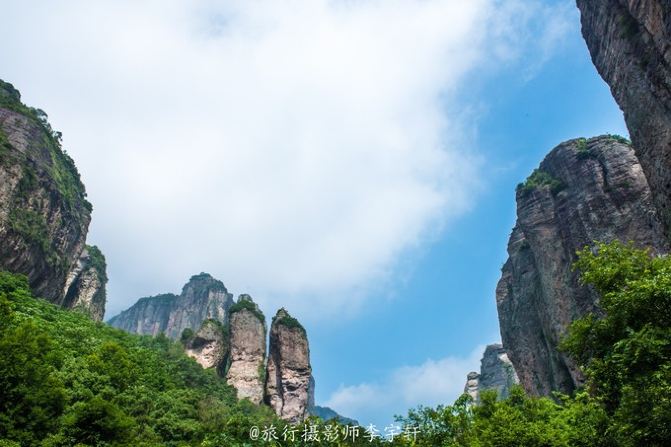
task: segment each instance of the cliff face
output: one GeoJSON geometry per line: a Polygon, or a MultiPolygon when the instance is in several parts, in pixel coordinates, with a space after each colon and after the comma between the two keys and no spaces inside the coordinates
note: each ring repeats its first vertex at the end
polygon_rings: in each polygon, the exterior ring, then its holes
{"type": "Polygon", "coordinates": [[[273,319],[270,331],[269,353],[265,394],[265,400],[275,411],[277,415],[283,419],[296,423],[304,420],[308,412],[310,384],[312,371],[310,363],[309,346],[305,330],[298,321],[291,317],[286,310],[280,309],[273,319]]]}
{"type": "Polygon", "coordinates": [[[238,399],[247,399],[256,404],[263,403],[263,389],[265,377],[264,367],[266,351],[266,329],[264,316],[249,295],[241,295],[235,305],[231,308],[230,317],[230,364],[227,369],[226,376],[227,382],[236,389],[238,399]]]}
{"type": "Polygon", "coordinates": [[[671,227],[671,4],[666,0],[576,0],[581,13],[582,31],[594,63],[599,73],[610,86],[614,97],[622,110],[638,157],[649,182],[654,201],[658,208],[668,234],[671,227]]]}
{"type": "Polygon", "coordinates": [[[220,374],[225,367],[229,349],[228,330],[222,323],[216,320],[209,319],[204,321],[198,331],[187,339],[183,340],[186,354],[193,358],[204,368],[216,368],[220,374]]]}
{"type": "Polygon", "coordinates": [[[106,294],[106,286],[107,280],[105,258],[96,246],[86,246],[76,263],[72,271],[68,274],[64,290],[64,299],[63,303],[65,307],[79,310],[85,312],[95,321],[102,321],[105,312],[106,294]]]}
{"type": "Polygon", "coordinates": [[[588,312],[598,311],[597,298],[591,290],[578,283],[578,273],[570,268],[576,259],[576,251],[596,240],[607,242],[616,239],[634,242],[637,246],[650,247],[657,252],[667,252],[668,246],[645,176],[631,146],[617,137],[605,137],[567,141],[553,149],[540,166],[517,190],[517,220],[508,244],[509,258],[502,268],[502,276],[497,286],[496,294],[502,340],[514,365],[522,385],[529,393],[545,395],[554,390],[569,392],[582,382],[582,377],[576,368],[556,347],[570,322],[588,312]]]}
{"type": "Polygon", "coordinates": [[[86,236],[91,217],[91,205],[86,199],[85,190],[73,161],[62,149],[60,143],[61,134],[51,128],[43,111],[22,104],[19,92],[10,84],[0,81],[0,269],[25,274],[35,295],[65,307],[77,307],[88,312],[96,319],[101,319],[104,312],[104,274],[97,277],[89,271],[78,283],[83,289],[74,290],[68,297],[69,288],[78,274],[83,272],[88,255],[85,251],[86,236]]]}
{"type": "Polygon", "coordinates": [[[200,327],[203,321],[210,319],[222,322],[227,320],[228,310],[233,304],[232,296],[227,290],[222,282],[205,273],[201,273],[192,277],[184,287],[180,295],[166,294],[141,299],[128,309],[108,321],[110,325],[132,333],[151,335],[157,335],[162,332],[171,339],[178,339],[186,328],[194,330],[200,327]]]}
{"type": "Polygon", "coordinates": [[[479,403],[480,392],[487,390],[496,390],[499,398],[504,399],[509,395],[511,387],[519,383],[518,377],[505,349],[499,344],[492,344],[487,346],[481,360],[481,365],[480,372],[470,372],[467,377],[467,380],[464,392],[469,394],[473,398],[474,402],[479,403]]]}

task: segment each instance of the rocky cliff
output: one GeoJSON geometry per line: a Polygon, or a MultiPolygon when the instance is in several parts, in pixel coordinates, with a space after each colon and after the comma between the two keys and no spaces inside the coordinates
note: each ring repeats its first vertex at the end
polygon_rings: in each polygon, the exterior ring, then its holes
{"type": "Polygon", "coordinates": [[[610,86],[615,99],[623,111],[636,153],[649,182],[653,197],[669,236],[671,227],[671,3],[667,0],[576,0],[581,13],[582,31],[594,63],[599,73],[610,86]]]}
{"type": "Polygon", "coordinates": [[[85,268],[90,256],[85,250],[85,243],[92,210],[78,172],[72,160],[61,148],[61,134],[52,129],[44,112],[24,105],[18,91],[10,84],[0,80],[0,269],[25,274],[35,294],[65,307],[77,307],[86,311],[96,319],[101,319],[104,312],[105,289],[105,274],[85,268]]]}
{"type": "Polygon", "coordinates": [[[509,257],[502,269],[502,276],[497,286],[496,296],[502,339],[524,388],[532,394],[546,395],[555,390],[569,392],[583,381],[579,371],[556,347],[571,321],[591,311],[598,311],[597,298],[592,291],[578,283],[577,273],[571,267],[576,258],[576,251],[596,240],[609,241],[616,239],[634,242],[637,246],[650,247],[657,252],[667,251],[668,247],[661,222],[653,202],[646,178],[631,146],[621,137],[604,136],[586,140],[578,139],[566,142],[553,149],[529,178],[517,188],[517,220],[508,244],[509,257]]]}
{"type": "Polygon", "coordinates": [[[265,378],[266,332],[265,317],[249,295],[241,295],[230,311],[230,363],[227,368],[226,377],[227,382],[236,389],[238,399],[246,398],[256,404],[262,403],[265,378]]]}
{"type": "Polygon", "coordinates": [[[184,287],[180,295],[166,294],[141,299],[128,309],[108,321],[110,325],[132,333],[151,335],[157,335],[162,332],[171,339],[178,339],[185,329],[197,330],[206,319],[212,319],[223,323],[227,320],[228,310],[233,304],[233,300],[222,282],[205,273],[201,273],[192,277],[184,287]]]}
{"type": "Polygon", "coordinates": [[[193,358],[204,368],[216,368],[219,374],[222,375],[227,364],[227,359],[229,351],[229,331],[227,326],[216,320],[210,319],[206,319],[196,333],[189,334],[184,330],[182,340],[184,344],[186,354],[193,358]]]}
{"type": "Polygon", "coordinates": [[[310,384],[312,371],[310,361],[309,347],[306,332],[302,325],[284,309],[280,309],[273,319],[270,331],[269,353],[267,369],[267,377],[265,391],[265,400],[274,410],[279,417],[294,423],[302,421],[307,416],[308,410],[310,384]]]}
{"type": "Polygon", "coordinates": [[[65,307],[76,309],[88,314],[94,321],[102,321],[105,312],[107,276],[106,273],[106,264],[104,256],[96,246],[89,246],[87,245],[77,261],[74,267],[68,275],[64,289],[64,298],[63,303],[65,307]]]}
{"type": "Polygon", "coordinates": [[[495,390],[499,398],[504,399],[509,395],[511,387],[519,383],[518,377],[505,349],[499,344],[491,344],[486,347],[481,362],[480,372],[470,372],[467,376],[467,380],[464,391],[470,395],[475,403],[479,402],[480,392],[487,390],[495,390]]]}

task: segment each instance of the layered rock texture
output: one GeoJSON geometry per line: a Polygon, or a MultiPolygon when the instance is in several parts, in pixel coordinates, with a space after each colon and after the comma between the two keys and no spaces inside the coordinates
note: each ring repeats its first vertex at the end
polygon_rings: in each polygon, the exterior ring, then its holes
{"type": "Polygon", "coordinates": [[[623,112],[636,152],[649,182],[653,197],[669,236],[671,227],[671,3],[667,0],[576,0],[581,13],[582,31],[596,68],[605,81],[610,85],[613,95],[623,112]]]}
{"type": "Polygon", "coordinates": [[[76,265],[67,277],[64,292],[64,299],[63,303],[65,307],[76,309],[88,314],[94,321],[102,321],[104,315],[106,299],[106,284],[108,280],[106,273],[106,264],[104,256],[96,246],[89,246],[87,245],[77,261],[76,265]]]}
{"type": "Polygon", "coordinates": [[[578,273],[572,269],[577,251],[596,240],[607,242],[616,239],[633,242],[640,247],[650,247],[655,252],[666,252],[668,248],[661,221],[654,205],[646,178],[631,146],[621,137],[604,136],[590,139],[579,139],[566,142],[553,149],[533,174],[517,190],[517,220],[508,244],[509,257],[502,269],[502,276],[497,286],[496,295],[502,340],[524,388],[532,394],[546,395],[555,390],[569,392],[582,383],[582,377],[574,364],[556,348],[571,321],[590,312],[599,312],[596,293],[578,283],[578,273]]]}
{"type": "Polygon", "coordinates": [[[235,305],[230,310],[230,364],[227,369],[226,376],[227,382],[236,389],[238,399],[247,399],[256,404],[262,403],[264,398],[266,340],[266,329],[264,316],[249,295],[241,295],[235,305]]]}
{"type": "Polygon", "coordinates": [[[275,411],[277,415],[283,419],[293,422],[300,422],[307,416],[310,397],[310,384],[312,371],[310,363],[310,357],[309,346],[305,328],[284,309],[280,309],[275,316],[271,324],[266,386],[265,391],[265,400],[275,411]]]}
{"type": "Polygon", "coordinates": [[[43,111],[28,107],[21,102],[20,93],[10,84],[0,80],[0,269],[26,275],[35,294],[63,307],[77,307],[89,313],[96,319],[101,319],[104,312],[104,299],[105,275],[85,269],[90,254],[85,252],[85,245],[92,207],[86,199],[86,192],[73,161],[61,148],[61,135],[51,128],[43,111]],[[78,284],[74,290],[69,286],[78,284]]]}
{"type": "Polygon", "coordinates": [[[354,421],[340,416],[331,409],[317,406],[314,402],[314,388],[307,336],[304,327],[284,309],[280,309],[273,319],[269,340],[269,354],[266,362],[267,329],[264,314],[249,295],[243,294],[234,302],[222,283],[205,273],[192,277],[180,295],[167,294],[140,299],[137,303],[109,321],[111,325],[132,333],[155,335],[162,333],[174,339],[180,339],[187,354],[192,357],[204,368],[212,368],[236,390],[238,399],[247,399],[256,404],[268,403],[280,418],[293,422],[301,422],[310,414],[330,419],[335,418],[345,423],[354,421]]]}
{"type": "Polygon", "coordinates": [[[475,403],[479,402],[481,392],[487,390],[495,390],[500,399],[505,399],[509,395],[511,387],[519,383],[518,377],[505,349],[499,344],[492,344],[487,346],[481,360],[481,365],[480,372],[470,372],[467,376],[467,381],[465,387],[464,392],[470,395],[475,403]]]}
{"type": "Polygon", "coordinates": [[[207,319],[202,324],[198,331],[183,338],[186,354],[193,358],[204,368],[216,368],[221,375],[227,363],[227,358],[229,351],[228,328],[223,324],[217,320],[207,319]]]}
{"type": "Polygon", "coordinates": [[[147,335],[157,335],[161,333],[172,339],[178,339],[185,329],[195,330],[201,326],[202,322],[208,319],[212,319],[223,323],[227,321],[228,311],[233,304],[233,299],[222,282],[205,273],[201,273],[192,277],[184,287],[180,295],[166,294],[141,299],[128,309],[109,320],[109,324],[128,332],[147,335]]]}

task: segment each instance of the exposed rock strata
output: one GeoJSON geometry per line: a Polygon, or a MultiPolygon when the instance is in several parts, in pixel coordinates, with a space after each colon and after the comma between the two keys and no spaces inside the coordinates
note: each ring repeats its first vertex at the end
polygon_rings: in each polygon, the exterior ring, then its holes
{"type": "Polygon", "coordinates": [[[264,368],[266,349],[266,329],[264,316],[249,295],[241,295],[236,304],[230,309],[230,363],[226,373],[226,381],[236,389],[238,399],[247,399],[256,404],[263,403],[264,392],[265,372],[264,368]]]}
{"type": "Polygon", "coordinates": [[[599,73],[610,86],[614,97],[622,110],[638,157],[649,182],[653,198],[669,236],[671,227],[671,3],[667,0],[578,0],[577,4],[581,12],[582,31],[594,63],[599,73]]]}
{"type": "Polygon", "coordinates": [[[310,355],[307,337],[305,330],[285,309],[280,309],[273,319],[270,331],[269,352],[265,393],[265,400],[281,418],[294,423],[303,421],[308,414],[309,393],[312,370],[310,363],[310,355]]]}
{"type": "Polygon", "coordinates": [[[66,281],[73,271],[79,269],[78,262],[87,256],[84,252],[87,232],[91,217],[91,205],[86,199],[86,193],[73,161],[62,149],[60,143],[60,134],[51,128],[43,111],[25,106],[21,101],[19,92],[10,84],[0,81],[0,269],[26,275],[35,295],[65,307],[83,307],[99,320],[104,310],[104,283],[91,272],[81,281],[88,283],[77,299],[67,295],[66,281]]]}
{"type": "Polygon", "coordinates": [[[193,358],[204,368],[216,368],[221,374],[226,365],[229,348],[228,331],[226,327],[219,321],[209,319],[204,321],[198,331],[186,340],[184,340],[186,354],[193,358]]]}
{"type": "Polygon", "coordinates": [[[480,372],[470,372],[467,377],[467,380],[464,392],[470,395],[475,403],[479,402],[481,392],[488,390],[495,390],[500,399],[505,399],[510,393],[511,387],[519,383],[519,380],[507,353],[501,344],[491,344],[486,347],[481,362],[480,372]]]}
{"type": "Polygon", "coordinates": [[[106,287],[107,279],[105,258],[97,247],[93,246],[86,246],[79,258],[74,268],[69,274],[66,280],[64,291],[64,299],[63,303],[65,307],[79,310],[88,314],[94,321],[102,321],[105,312],[106,294],[106,287]]]}
{"type": "Polygon", "coordinates": [[[650,247],[656,252],[665,252],[668,248],[661,222],[654,206],[646,179],[631,146],[616,138],[604,136],[587,140],[581,139],[566,142],[553,149],[533,175],[517,191],[517,220],[508,244],[509,258],[503,267],[496,294],[502,340],[515,367],[521,383],[528,392],[538,395],[546,395],[555,390],[569,392],[582,382],[582,377],[573,363],[556,348],[560,340],[572,320],[592,311],[598,312],[597,298],[594,292],[578,283],[578,273],[571,269],[578,250],[596,240],[607,242],[616,239],[633,242],[639,247],[650,247]]]}
{"type": "Polygon", "coordinates": [[[472,399],[476,404],[479,400],[480,385],[479,382],[480,376],[480,372],[472,371],[467,374],[467,380],[464,389],[464,393],[468,394],[472,399]]]}
{"type": "Polygon", "coordinates": [[[203,321],[210,319],[222,322],[227,321],[228,311],[233,303],[232,295],[227,290],[222,282],[205,273],[201,273],[192,277],[184,287],[180,295],[166,294],[141,299],[128,309],[109,320],[109,324],[128,332],[155,336],[162,332],[171,339],[178,339],[186,328],[194,330],[200,327],[203,321]]]}

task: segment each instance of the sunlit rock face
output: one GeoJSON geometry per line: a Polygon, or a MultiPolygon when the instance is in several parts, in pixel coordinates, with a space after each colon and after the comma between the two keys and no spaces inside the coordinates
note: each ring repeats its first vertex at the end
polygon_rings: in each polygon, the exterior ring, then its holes
{"type": "Polygon", "coordinates": [[[472,399],[473,402],[477,403],[479,400],[479,382],[480,374],[475,371],[470,371],[467,376],[467,380],[464,389],[464,393],[468,394],[472,399]]]}
{"type": "Polygon", "coordinates": [[[91,217],[91,205],[86,199],[86,192],[73,161],[60,147],[60,134],[52,129],[44,112],[28,107],[22,103],[20,93],[10,84],[0,80],[0,269],[26,275],[35,295],[67,308],[78,308],[98,320],[102,319],[105,303],[104,257],[102,269],[91,269],[89,254],[86,250],[86,238],[91,217]],[[74,282],[76,289],[70,287],[74,282]]]}
{"type": "Polygon", "coordinates": [[[201,273],[192,277],[184,287],[180,295],[168,294],[159,295],[140,299],[131,307],[109,320],[109,324],[128,332],[146,335],[157,335],[161,333],[172,339],[178,339],[185,329],[197,330],[205,320],[212,319],[223,323],[227,321],[229,308],[233,305],[233,299],[222,282],[205,273],[201,273]]]}
{"type": "Polygon", "coordinates": [[[638,247],[649,247],[655,252],[668,252],[668,243],[645,176],[632,147],[620,138],[606,136],[589,139],[576,139],[561,144],[550,152],[540,165],[539,170],[517,189],[517,220],[508,244],[509,257],[502,269],[502,276],[497,286],[496,295],[502,341],[524,388],[534,395],[547,395],[554,391],[570,392],[583,381],[579,369],[556,347],[571,322],[589,312],[599,312],[596,293],[578,282],[578,272],[571,268],[577,258],[576,251],[596,241],[633,241],[638,247]]]}
{"type": "Polygon", "coordinates": [[[236,389],[238,399],[247,399],[256,404],[262,404],[264,395],[266,342],[266,332],[265,319],[258,307],[249,295],[241,295],[236,303],[230,310],[230,365],[227,370],[226,375],[227,382],[236,389]]]}
{"type": "Polygon", "coordinates": [[[105,258],[96,246],[86,246],[74,267],[68,275],[64,290],[64,294],[63,305],[68,308],[76,309],[89,315],[94,321],[102,321],[105,312],[107,275],[105,258]]]}
{"type": "Polygon", "coordinates": [[[469,394],[475,403],[479,403],[481,392],[487,390],[496,390],[498,398],[505,399],[510,393],[511,387],[519,383],[518,377],[506,351],[501,344],[492,344],[487,346],[481,360],[480,372],[470,372],[467,376],[467,381],[464,390],[465,393],[469,394]]]}
{"type": "Polygon", "coordinates": [[[284,309],[280,309],[273,319],[270,331],[269,354],[267,369],[267,378],[265,390],[265,400],[280,418],[295,423],[303,421],[308,415],[308,409],[310,402],[310,386],[312,370],[310,362],[310,355],[309,346],[305,329],[284,309]]]}
{"type": "Polygon", "coordinates": [[[224,324],[215,320],[209,319],[204,321],[198,331],[183,341],[185,348],[185,353],[196,360],[203,368],[215,368],[221,372],[226,366],[227,358],[229,350],[228,331],[224,324]]]}
{"type": "Polygon", "coordinates": [[[667,0],[576,0],[581,13],[582,32],[597,70],[610,87],[615,99],[622,110],[637,155],[650,185],[654,202],[657,206],[668,237],[671,226],[671,3],[667,0]]]}

